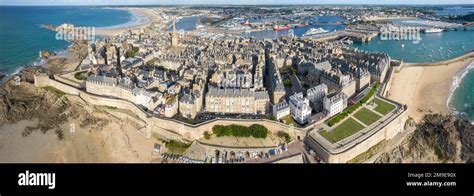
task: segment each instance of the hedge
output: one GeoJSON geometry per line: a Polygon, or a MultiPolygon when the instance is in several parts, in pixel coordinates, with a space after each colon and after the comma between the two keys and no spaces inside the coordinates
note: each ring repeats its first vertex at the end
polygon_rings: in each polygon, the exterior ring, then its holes
{"type": "Polygon", "coordinates": [[[212,132],[218,137],[227,136],[244,137],[265,138],[266,138],[268,133],[268,129],[262,125],[254,124],[249,127],[247,127],[240,125],[230,125],[226,126],[222,125],[216,125],[212,128],[212,132]]]}
{"type": "Polygon", "coordinates": [[[366,103],[375,93],[377,89],[379,84],[377,82],[375,85],[368,94],[369,95],[367,95],[359,101],[361,102],[359,103],[366,103]]]}

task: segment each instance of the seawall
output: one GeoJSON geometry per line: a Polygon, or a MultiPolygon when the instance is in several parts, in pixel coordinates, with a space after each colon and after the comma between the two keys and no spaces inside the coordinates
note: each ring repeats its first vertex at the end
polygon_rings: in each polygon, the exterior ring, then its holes
{"type": "Polygon", "coordinates": [[[52,86],[70,95],[77,96],[81,98],[88,103],[92,105],[112,107],[130,111],[146,124],[144,128],[140,129],[141,134],[149,138],[153,132],[167,139],[192,141],[202,138],[205,131],[212,131],[212,127],[216,125],[227,125],[236,124],[245,126],[249,126],[253,124],[259,124],[264,126],[273,132],[283,131],[295,138],[299,136],[303,138],[306,131],[313,127],[309,126],[303,129],[302,128],[294,127],[278,122],[265,119],[215,119],[197,124],[191,124],[172,119],[168,119],[162,118],[144,111],[133,103],[125,100],[114,98],[104,97],[92,94],[66,84],[54,79],[50,79],[47,75],[39,75],[35,77],[35,86],[38,87],[52,86]]]}
{"type": "MultiPolygon", "coordinates": [[[[144,111],[129,101],[113,98],[98,96],[73,87],[46,76],[35,76],[35,86],[40,87],[51,86],[63,91],[72,96],[77,96],[89,104],[97,106],[105,106],[131,111],[135,116],[117,116],[140,126],[139,132],[149,139],[153,134],[157,134],[165,139],[173,140],[192,141],[202,138],[205,131],[212,131],[212,127],[216,125],[227,125],[236,124],[245,126],[249,126],[253,124],[259,124],[265,126],[272,132],[283,131],[295,138],[299,137],[304,138],[307,131],[312,130],[314,126],[309,126],[305,128],[292,127],[282,123],[265,119],[215,119],[197,124],[190,124],[172,119],[168,119],[162,118],[144,111]]],[[[326,149],[316,141],[309,143],[313,148],[326,162],[335,163],[344,163],[356,156],[364,152],[377,143],[382,140],[388,140],[392,138],[402,131],[403,131],[404,123],[407,117],[406,112],[402,112],[398,117],[376,132],[355,144],[350,144],[348,148],[338,152],[328,149],[326,149]]]]}

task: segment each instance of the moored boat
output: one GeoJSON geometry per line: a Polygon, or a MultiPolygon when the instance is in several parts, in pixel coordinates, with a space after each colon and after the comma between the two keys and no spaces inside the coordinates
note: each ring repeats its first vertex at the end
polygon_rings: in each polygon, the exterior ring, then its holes
{"type": "Polygon", "coordinates": [[[276,31],[288,30],[293,28],[293,27],[289,25],[285,25],[281,26],[277,25],[272,29],[276,31]]]}
{"type": "Polygon", "coordinates": [[[439,33],[443,31],[443,29],[437,28],[428,28],[430,29],[426,29],[425,32],[426,33],[439,33]]]}
{"type": "Polygon", "coordinates": [[[328,32],[329,31],[322,28],[311,28],[311,29],[307,31],[302,35],[305,36],[309,36],[319,34],[328,32]]]}

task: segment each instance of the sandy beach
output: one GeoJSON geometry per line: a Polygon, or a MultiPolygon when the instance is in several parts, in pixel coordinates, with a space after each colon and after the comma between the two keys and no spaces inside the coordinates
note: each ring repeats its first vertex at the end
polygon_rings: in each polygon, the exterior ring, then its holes
{"type": "Polygon", "coordinates": [[[388,98],[392,99],[401,103],[408,105],[409,116],[413,117],[417,121],[421,120],[425,113],[426,114],[432,112],[447,114],[452,112],[447,103],[453,81],[456,74],[466,68],[467,66],[474,58],[472,56],[443,64],[439,64],[435,63],[431,64],[410,64],[406,67],[404,67],[399,72],[394,74],[388,98]]]}
{"type": "Polygon", "coordinates": [[[144,8],[109,8],[112,9],[120,9],[129,11],[133,14],[139,15],[139,16],[148,18],[147,19],[147,20],[142,22],[138,24],[133,24],[130,26],[122,26],[115,28],[96,28],[96,34],[99,35],[107,36],[111,37],[116,36],[128,30],[139,29],[143,28],[149,25],[154,22],[158,21],[162,19],[160,15],[157,14],[150,9],[144,8]]]}

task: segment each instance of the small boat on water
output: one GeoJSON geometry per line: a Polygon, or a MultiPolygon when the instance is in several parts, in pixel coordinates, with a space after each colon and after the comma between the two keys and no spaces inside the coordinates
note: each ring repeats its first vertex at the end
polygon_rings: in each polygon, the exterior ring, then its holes
{"type": "Polygon", "coordinates": [[[443,29],[437,28],[429,28],[425,30],[425,33],[439,33],[443,32],[443,29]]]}
{"type": "Polygon", "coordinates": [[[289,25],[285,25],[281,26],[277,25],[272,29],[275,31],[279,31],[292,29],[293,27],[289,25]]]}
{"type": "Polygon", "coordinates": [[[342,42],[349,45],[354,43],[353,42],[353,41],[349,39],[348,39],[344,41],[342,42]]]}
{"type": "Polygon", "coordinates": [[[319,34],[328,32],[329,31],[322,28],[311,28],[311,29],[307,31],[302,35],[305,36],[309,36],[319,34]]]}

